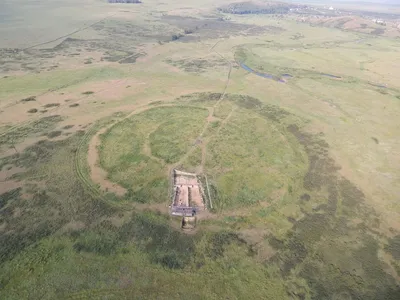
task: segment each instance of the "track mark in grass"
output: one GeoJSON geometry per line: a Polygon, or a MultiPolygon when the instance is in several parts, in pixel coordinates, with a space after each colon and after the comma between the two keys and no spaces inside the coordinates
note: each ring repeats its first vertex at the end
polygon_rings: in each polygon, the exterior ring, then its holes
{"type": "Polygon", "coordinates": [[[89,95],[94,94],[94,91],[86,91],[81,94],[85,95],[89,95]]]}
{"type": "MultiPolygon", "coordinates": [[[[110,207],[97,197],[92,197],[88,191],[82,187],[71,166],[73,154],[83,135],[79,132],[68,138],[60,141],[53,141],[45,140],[28,147],[20,153],[3,158],[9,164],[25,168],[24,172],[17,174],[16,179],[25,180],[32,179],[42,181],[46,184],[46,191],[36,184],[25,185],[24,190],[16,190],[0,195],[0,219],[6,224],[4,229],[8,234],[0,234],[0,264],[15,257],[25,249],[34,244],[38,245],[42,239],[51,235],[72,220],[89,224],[95,223],[104,216],[116,213],[114,208],[110,207]]],[[[44,265],[44,261],[36,261],[35,265],[44,265]]],[[[37,248],[31,248],[25,253],[32,253],[37,248]]],[[[8,280],[1,276],[2,285],[8,280]]]]}
{"type": "Polygon", "coordinates": [[[38,109],[34,108],[27,111],[29,113],[37,113],[38,111],[38,109]]]}
{"type": "Polygon", "coordinates": [[[147,105],[159,105],[163,103],[162,101],[154,101],[152,102],[151,102],[147,105]]]}
{"type": "Polygon", "coordinates": [[[78,103],[74,103],[74,104],[69,105],[69,107],[77,107],[80,105],[78,103]]]}
{"type": "Polygon", "coordinates": [[[54,138],[60,136],[62,133],[62,131],[52,131],[48,133],[47,132],[46,136],[51,139],[52,138],[54,138]]]}

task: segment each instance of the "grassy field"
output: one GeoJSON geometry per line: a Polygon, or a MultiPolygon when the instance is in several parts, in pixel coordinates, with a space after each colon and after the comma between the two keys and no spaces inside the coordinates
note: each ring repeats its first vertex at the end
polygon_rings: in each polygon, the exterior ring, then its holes
{"type": "Polygon", "coordinates": [[[100,150],[100,164],[108,173],[111,180],[120,184],[128,190],[133,201],[143,202],[141,203],[160,202],[165,203],[168,198],[168,164],[176,163],[190,148],[197,137],[201,132],[208,114],[206,109],[186,107],[169,107],[165,108],[154,108],[125,120],[109,129],[102,137],[102,142],[100,150]]]}
{"type": "MultiPolygon", "coordinates": [[[[326,19],[319,23],[279,14],[223,14],[217,8],[232,2],[227,0],[194,2],[147,2],[140,4],[110,4],[105,1],[58,1],[50,3],[6,0],[0,6],[0,299],[288,299],[369,299],[396,300],[400,298],[400,204],[398,121],[400,106],[399,40],[382,34],[372,34],[345,28],[339,21],[326,19]],[[213,207],[198,218],[196,230],[189,233],[180,229],[181,219],[169,216],[170,192],[170,173],[172,167],[198,173],[203,181],[206,175],[213,207]]],[[[357,9],[382,13],[388,8],[374,3],[357,9]]],[[[356,3],[341,3],[342,7],[356,10],[356,3]]],[[[356,22],[371,22],[369,15],[356,22]]],[[[389,25],[386,31],[397,31],[389,25]]]]}
{"type": "Polygon", "coordinates": [[[287,133],[285,126],[272,123],[269,119],[276,121],[284,117],[287,113],[271,107],[262,108],[259,115],[245,108],[263,106],[258,100],[237,95],[229,95],[215,107],[214,122],[207,122],[208,110],[216,104],[219,94],[195,94],[182,97],[183,103],[178,100],[175,107],[160,107],[151,109],[124,121],[111,128],[103,135],[100,153],[100,163],[108,173],[111,180],[141,195],[136,201],[143,202],[159,201],[163,202],[167,201],[166,195],[168,170],[175,167],[196,171],[201,170],[213,180],[218,191],[219,207],[231,210],[235,207],[273,201],[271,195],[278,191],[284,192],[299,184],[297,180],[306,170],[307,158],[301,151],[296,140],[287,133]],[[193,107],[185,107],[186,103],[196,105],[193,107]],[[204,151],[205,161],[201,161],[204,151]]]}
{"type": "Polygon", "coordinates": [[[87,68],[73,72],[64,70],[60,71],[55,71],[39,74],[28,74],[24,76],[14,76],[1,79],[1,84],[5,87],[1,92],[0,96],[2,99],[6,96],[15,98],[16,96],[23,95],[39,95],[49,91],[62,89],[64,90],[71,86],[79,86],[91,81],[98,81],[110,79],[117,79],[125,77],[129,74],[122,69],[105,67],[103,68],[87,68]]]}

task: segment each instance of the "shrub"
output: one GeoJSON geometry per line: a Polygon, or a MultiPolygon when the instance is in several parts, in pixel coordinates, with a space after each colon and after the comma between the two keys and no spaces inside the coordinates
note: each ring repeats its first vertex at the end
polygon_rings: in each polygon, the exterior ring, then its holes
{"type": "Polygon", "coordinates": [[[58,103],[50,103],[43,106],[46,108],[55,107],[57,107],[61,105],[58,103]]]}
{"type": "Polygon", "coordinates": [[[117,236],[110,232],[103,232],[99,233],[91,232],[86,232],[80,236],[76,242],[73,247],[77,252],[81,252],[81,251],[97,253],[103,255],[109,255],[115,252],[117,248],[118,244],[117,236]]]}
{"type": "Polygon", "coordinates": [[[36,101],[36,96],[31,96],[26,98],[25,98],[21,100],[21,102],[25,102],[36,101]]]}

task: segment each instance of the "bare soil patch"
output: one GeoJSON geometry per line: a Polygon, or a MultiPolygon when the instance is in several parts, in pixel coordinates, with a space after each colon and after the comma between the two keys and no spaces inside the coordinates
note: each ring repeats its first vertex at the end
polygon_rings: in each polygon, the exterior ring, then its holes
{"type": "Polygon", "coordinates": [[[11,190],[19,188],[23,186],[23,182],[12,181],[10,180],[8,181],[0,182],[0,195],[7,192],[11,191],[11,190]]]}
{"type": "Polygon", "coordinates": [[[91,140],[89,144],[88,151],[88,162],[90,169],[91,180],[95,183],[100,185],[101,189],[108,192],[112,192],[119,196],[123,196],[127,191],[126,189],[117,184],[112,182],[107,179],[107,172],[99,166],[99,157],[97,148],[101,145],[100,135],[103,133],[111,126],[107,126],[109,127],[105,127],[98,132],[96,134],[91,140]]]}
{"type": "Polygon", "coordinates": [[[87,97],[99,98],[103,98],[109,100],[118,100],[132,93],[131,89],[125,88],[128,86],[134,87],[134,91],[138,93],[138,89],[142,90],[144,87],[142,83],[134,79],[121,79],[117,80],[112,80],[93,83],[85,85],[84,90],[81,92],[84,93],[90,91],[95,92],[90,94],[86,94],[87,97]]]}
{"type": "MultiPolygon", "coordinates": [[[[25,169],[20,167],[16,167],[11,165],[7,165],[3,167],[3,168],[0,172],[0,184],[2,183],[6,186],[8,182],[10,185],[10,189],[14,189],[15,187],[16,186],[21,186],[19,185],[15,185],[20,182],[16,182],[9,180],[9,178],[18,173],[25,171],[25,169]]],[[[0,194],[4,192],[0,187],[0,194]]]]}

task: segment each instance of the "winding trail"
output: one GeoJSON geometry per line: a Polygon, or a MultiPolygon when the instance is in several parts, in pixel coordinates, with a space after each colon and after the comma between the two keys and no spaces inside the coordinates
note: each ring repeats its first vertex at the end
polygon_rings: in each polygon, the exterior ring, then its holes
{"type": "MultiPolygon", "coordinates": [[[[209,114],[206,119],[206,122],[201,133],[200,134],[197,139],[202,140],[202,138],[209,127],[210,124],[215,117],[214,115],[215,109],[221,102],[224,98],[226,94],[230,81],[232,69],[232,63],[221,54],[214,49],[222,40],[218,40],[209,50],[210,52],[212,51],[215,53],[228,63],[229,68],[223,92],[217,101],[212,107],[208,107],[209,114]]],[[[182,164],[189,156],[193,153],[197,146],[195,144],[178,162],[172,165],[168,169],[168,174],[175,168],[182,164]]],[[[202,161],[200,167],[200,174],[204,172],[205,160],[206,151],[207,143],[202,141],[202,146],[201,145],[202,153],[202,161]]]]}
{"type": "MultiPolygon", "coordinates": [[[[99,158],[98,147],[101,143],[100,135],[104,133],[116,124],[124,120],[154,107],[146,105],[139,107],[124,117],[119,119],[96,132],[96,127],[92,125],[81,140],[75,155],[74,162],[74,169],[77,177],[92,196],[100,199],[114,206],[126,209],[152,209],[154,205],[133,203],[114,203],[107,199],[103,193],[104,190],[114,193],[119,196],[123,196],[127,192],[126,189],[116,183],[109,181],[107,171],[101,168],[99,162],[99,158]],[[88,144],[88,150],[87,161],[89,168],[90,178],[87,178],[83,171],[85,166],[81,165],[80,156],[86,143],[88,144]]],[[[215,109],[221,102],[225,98],[230,81],[232,69],[232,63],[213,48],[221,41],[217,41],[210,50],[214,52],[227,62],[229,67],[223,92],[219,98],[213,106],[208,108],[209,112],[204,126],[199,136],[199,140],[203,137],[214,117],[215,109]]],[[[183,162],[196,148],[194,145],[177,163],[168,167],[168,176],[172,169],[183,162]]],[[[206,143],[202,148],[202,156],[201,171],[204,171],[206,152],[206,143]]],[[[222,126],[226,123],[233,113],[234,108],[227,117],[222,122],[220,127],[217,132],[219,132],[222,126]]],[[[175,106],[175,103],[169,103],[156,106],[158,107],[168,107],[175,106]]],[[[151,154],[151,150],[149,145],[144,145],[143,151],[151,154]]],[[[158,210],[162,209],[163,205],[157,204],[155,208],[158,210]]]]}
{"type": "MultiPolygon", "coordinates": [[[[125,188],[116,183],[109,180],[107,171],[101,168],[99,161],[99,157],[98,146],[101,144],[100,135],[104,133],[115,125],[135,115],[154,108],[156,108],[153,106],[144,105],[137,108],[129,114],[102,128],[93,135],[94,125],[91,127],[83,138],[76,154],[76,170],[77,176],[85,186],[89,188],[97,197],[101,196],[101,192],[93,184],[100,186],[100,190],[103,191],[113,192],[119,196],[123,196],[127,191],[125,188]],[[89,168],[91,182],[88,181],[82,171],[84,167],[80,165],[78,157],[79,157],[79,152],[83,147],[88,139],[88,154],[87,161],[89,168]]],[[[145,154],[163,164],[166,164],[163,160],[153,156],[151,153],[150,145],[146,142],[142,150],[146,153],[145,154]]],[[[155,107],[175,107],[176,103],[168,103],[166,104],[159,105],[155,107]]],[[[182,161],[190,155],[195,148],[194,146],[181,160],[182,161]]],[[[207,123],[203,129],[201,135],[203,135],[206,129],[207,123]]],[[[176,164],[168,168],[170,172],[176,164]]],[[[187,107],[191,105],[184,105],[187,107]]]]}
{"type": "MultiPolygon", "coordinates": [[[[168,174],[172,171],[171,170],[182,164],[193,152],[196,148],[196,145],[193,145],[190,149],[178,162],[174,164],[169,167],[168,174]]],[[[197,139],[201,139],[208,128],[209,126],[210,121],[209,121],[212,117],[214,112],[214,108],[213,107],[209,108],[211,107],[208,108],[209,113],[206,119],[206,122],[202,130],[197,139]]]]}
{"type": "Polygon", "coordinates": [[[107,192],[112,192],[121,197],[128,191],[125,188],[107,179],[108,178],[107,173],[104,169],[100,167],[99,158],[99,151],[98,147],[102,144],[101,143],[100,135],[104,133],[115,124],[113,122],[111,125],[104,127],[95,134],[90,141],[88,147],[88,163],[90,167],[90,174],[91,180],[95,183],[100,185],[101,189],[107,192]]]}
{"type": "Polygon", "coordinates": [[[150,141],[150,136],[154,131],[148,134],[146,138],[142,149],[145,155],[158,162],[162,164],[165,164],[164,160],[153,155],[151,150],[150,141]]]}
{"type": "Polygon", "coordinates": [[[215,133],[208,137],[206,141],[202,144],[202,152],[200,169],[200,173],[204,173],[205,166],[206,162],[207,148],[208,144],[214,136],[216,136],[229,120],[236,109],[236,107],[235,106],[224,120],[223,118],[223,120],[215,133]]]}
{"type": "MultiPolygon", "coordinates": [[[[229,70],[227,76],[226,84],[225,85],[224,90],[218,101],[215,104],[212,109],[212,114],[207,120],[207,129],[212,120],[215,116],[214,115],[215,109],[222,101],[224,99],[227,92],[228,87],[230,83],[232,68],[232,63],[221,54],[217,51],[213,49],[222,41],[218,40],[209,50],[214,52],[229,64],[229,70]]],[[[200,173],[204,173],[205,166],[206,162],[207,146],[210,140],[215,134],[211,135],[213,136],[208,137],[207,141],[205,141],[202,145],[201,149],[202,151],[201,158],[200,173]]],[[[217,131],[218,134],[222,126],[226,123],[228,118],[232,115],[233,111],[233,109],[228,116],[222,122],[220,126],[217,131]]]]}
{"type": "MultiPolygon", "coordinates": [[[[85,134],[86,138],[82,138],[82,142],[77,151],[75,156],[79,156],[79,150],[83,145],[88,138],[90,138],[88,145],[88,152],[87,161],[89,168],[90,178],[93,183],[100,186],[100,190],[107,190],[114,193],[119,196],[123,196],[127,191],[124,187],[121,186],[116,183],[112,182],[108,179],[108,174],[106,170],[102,169],[99,163],[99,157],[98,146],[101,144],[100,135],[108,130],[118,123],[124,120],[154,107],[146,105],[147,106],[142,106],[132,112],[126,116],[116,121],[101,129],[91,137],[90,136],[93,132],[94,125],[92,125],[91,129],[85,134]]],[[[82,173],[83,166],[80,166],[78,157],[76,158],[77,162],[76,171],[78,177],[84,185],[92,191],[98,198],[101,194],[97,188],[87,181],[82,173]]],[[[169,103],[164,105],[160,105],[157,107],[164,106],[171,106],[169,103]]]]}

